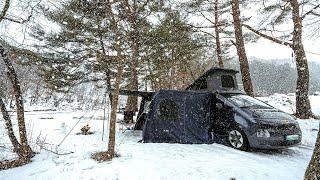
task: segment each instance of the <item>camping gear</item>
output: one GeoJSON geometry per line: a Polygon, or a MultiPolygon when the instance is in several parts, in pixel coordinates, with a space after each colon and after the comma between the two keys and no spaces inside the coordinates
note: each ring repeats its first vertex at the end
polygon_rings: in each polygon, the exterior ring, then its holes
{"type": "Polygon", "coordinates": [[[191,144],[208,143],[215,143],[227,144],[235,149],[246,150],[250,147],[258,149],[281,149],[297,145],[301,142],[302,134],[298,123],[294,117],[271,106],[255,98],[248,96],[239,90],[236,78],[237,71],[229,69],[216,68],[212,68],[202,75],[183,91],[175,90],[162,90],[155,92],[123,91],[122,95],[134,95],[142,97],[140,108],[135,126],[135,130],[141,130],[143,127],[143,142],[162,143],[162,142],[175,143],[187,143],[191,144]]]}

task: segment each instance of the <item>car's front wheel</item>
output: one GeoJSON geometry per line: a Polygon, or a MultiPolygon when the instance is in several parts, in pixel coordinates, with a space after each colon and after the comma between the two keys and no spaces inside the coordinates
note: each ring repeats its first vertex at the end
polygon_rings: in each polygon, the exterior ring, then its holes
{"type": "Polygon", "coordinates": [[[239,128],[230,128],[230,130],[228,132],[228,139],[229,143],[233,148],[246,151],[247,149],[248,151],[249,144],[248,146],[248,141],[244,132],[239,128]]]}

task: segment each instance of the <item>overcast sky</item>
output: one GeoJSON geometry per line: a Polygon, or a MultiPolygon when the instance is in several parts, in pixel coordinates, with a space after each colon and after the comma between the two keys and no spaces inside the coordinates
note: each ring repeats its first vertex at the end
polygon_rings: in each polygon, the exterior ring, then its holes
{"type": "MultiPolygon", "coordinates": [[[[290,48],[277,44],[273,43],[268,40],[260,39],[259,42],[246,44],[247,57],[255,57],[263,59],[292,59],[292,51],[290,48]]],[[[32,42],[26,34],[26,28],[13,23],[2,23],[2,27],[0,28],[0,32],[2,35],[2,37],[8,36],[10,38],[14,39],[18,42],[27,44],[32,42]]],[[[320,63],[320,39],[308,36],[308,32],[305,32],[304,44],[307,55],[308,60],[312,61],[316,61],[320,63]],[[311,54],[313,53],[319,54],[319,55],[311,54]]],[[[41,20],[42,24],[46,25],[49,30],[52,25],[48,24],[43,20],[41,20]]],[[[201,21],[197,18],[195,21],[206,24],[206,23],[201,21]]],[[[254,14],[254,10],[248,10],[250,15],[252,13],[254,14]]],[[[251,18],[253,22],[257,20],[257,18],[251,18]]],[[[306,31],[310,31],[305,28],[303,29],[306,31]]],[[[231,53],[236,54],[235,50],[231,53]]],[[[0,7],[2,7],[2,3],[0,3],[0,7]]],[[[256,17],[255,15],[251,16],[256,17]]]]}
{"type": "MultiPolygon", "coordinates": [[[[264,59],[291,59],[292,57],[292,50],[288,47],[273,43],[268,40],[262,39],[261,39],[256,43],[251,43],[246,45],[246,48],[247,56],[250,57],[252,56],[264,59]]],[[[304,40],[304,45],[306,53],[308,60],[312,61],[316,61],[320,63],[320,46],[319,40],[313,40],[315,41],[309,40],[304,40]],[[314,53],[319,54],[319,55],[311,54],[314,53]]]]}

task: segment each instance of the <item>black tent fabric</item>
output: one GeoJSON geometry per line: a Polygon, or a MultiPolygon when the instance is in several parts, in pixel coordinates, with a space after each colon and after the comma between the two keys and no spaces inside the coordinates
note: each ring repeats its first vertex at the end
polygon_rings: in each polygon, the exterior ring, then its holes
{"type": "Polygon", "coordinates": [[[146,122],[143,129],[143,142],[161,143],[165,142],[170,143],[181,143],[194,144],[213,143],[214,141],[209,130],[212,123],[210,114],[212,110],[212,102],[213,94],[210,92],[177,91],[177,90],[161,90],[155,94],[150,105],[150,111],[147,116],[146,122]]]}

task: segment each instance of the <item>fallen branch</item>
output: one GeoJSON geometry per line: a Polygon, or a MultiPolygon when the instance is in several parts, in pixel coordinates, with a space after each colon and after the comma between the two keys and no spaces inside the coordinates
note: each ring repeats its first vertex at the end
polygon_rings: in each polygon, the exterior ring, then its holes
{"type": "Polygon", "coordinates": [[[55,151],[50,149],[44,146],[49,144],[50,145],[49,143],[46,143],[46,137],[42,138],[41,135],[41,133],[40,133],[37,138],[35,143],[38,147],[39,146],[41,152],[42,149],[57,155],[66,155],[74,153],[75,152],[70,151],[72,152],[64,153],[59,153],[57,149],[59,147],[57,146],[56,145],[56,149],[55,151]]]}
{"type": "Polygon", "coordinates": [[[54,154],[59,155],[67,155],[75,153],[71,151],[67,153],[60,153],[56,151],[51,150],[43,147],[42,149],[43,149],[54,154]]]}

